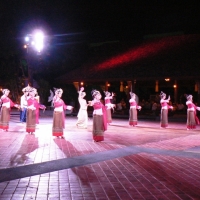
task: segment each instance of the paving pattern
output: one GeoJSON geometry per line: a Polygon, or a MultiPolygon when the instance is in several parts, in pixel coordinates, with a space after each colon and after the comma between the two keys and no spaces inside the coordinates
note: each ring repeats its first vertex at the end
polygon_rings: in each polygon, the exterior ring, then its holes
{"type": "Polygon", "coordinates": [[[40,122],[34,135],[30,135],[25,132],[25,124],[20,124],[18,115],[11,115],[10,127],[8,132],[0,131],[0,200],[25,200],[31,199],[44,200],[48,199],[57,200],[130,200],[134,199],[141,200],[166,200],[200,200],[200,126],[195,130],[187,131],[185,122],[169,122],[169,128],[165,129],[160,128],[159,121],[140,120],[137,127],[129,127],[127,119],[113,119],[113,122],[105,133],[105,141],[98,143],[93,142],[92,137],[92,118],[89,119],[89,124],[87,129],[79,129],[75,126],[77,118],[74,116],[67,116],[66,120],[65,137],[64,139],[53,138],[51,134],[52,126],[52,116],[43,114],[40,118],[40,122]]]}

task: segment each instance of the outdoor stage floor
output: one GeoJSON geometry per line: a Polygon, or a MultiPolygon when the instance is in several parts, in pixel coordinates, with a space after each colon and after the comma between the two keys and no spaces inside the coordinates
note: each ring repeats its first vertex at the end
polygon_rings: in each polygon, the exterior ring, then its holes
{"type": "Polygon", "coordinates": [[[19,115],[11,115],[10,127],[8,132],[0,131],[0,199],[5,200],[39,199],[43,200],[47,199],[58,200],[124,200],[135,199],[140,200],[144,199],[149,200],[153,199],[166,200],[181,200],[200,199],[200,126],[195,130],[186,131],[186,122],[169,122],[169,128],[165,129],[160,128],[159,121],[139,120],[137,127],[129,127],[127,119],[113,119],[113,122],[105,133],[105,141],[97,143],[93,142],[92,137],[92,118],[89,119],[89,124],[87,129],[80,129],[76,128],[76,116],[66,116],[65,139],[60,139],[52,137],[52,116],[43,114],[40,118],[40,123],[37,127],[35,134],[31,135],[25,132],[25,124],[19,123],[19,115]]]}

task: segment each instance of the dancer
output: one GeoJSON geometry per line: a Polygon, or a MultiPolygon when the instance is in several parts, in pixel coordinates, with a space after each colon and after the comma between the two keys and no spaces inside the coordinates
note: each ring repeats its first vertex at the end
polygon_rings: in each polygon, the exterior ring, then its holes
{"type": "Polygon", "coordinates": [[[169,95],[167,100],[166,98],[166,94],[165,93],[161,91],[160,95],[161,99],[160,101],[161,107],[161,120],[160,118],[161,122],[161,127],[164,128],[168,127],[168,109],[174,109],[172,108],[174,107],[169,105],[170,97],[169,95]]]}
{"type": "Polygon", "coordinates": [[[54,110],[53,115],[53,122],[52,135],[58,137],[64,138],[63,135],[63,130],[65,127],[65,114],[64,110],[69,109],[67,110],[72,110],[73,108],[74,107],[65,105],[64,101],[61,99],[63,91],[62,89],[56,89],[55,91],[55,95],[53,99],[54,110]]]}
{"type": "Polygon", "coordinates": [[[104,140],[104,131],[107,130],[107,119],[105,106],[100,101],[102,96],[101,95],[99,91],[95,90],[94,90],[91,92],[93,99],[92,101],[89,101],[89,105],[94,107],[93,116],[93,138],[94,142],[99,142],[104,140]]]}
{"type": "Polygon", "coordinates": [[[11,107],[15,107],[19,109],[20,107],[21,106],[17,104],[12,102],[12,101],[8,96],[10,92],[10,90],[6,89],[4,89],[2,90],[3,94],[0,99],[0,103],[2,107],[1,108],[0,125],[0,129],[2,129],[6,131],[8,131],[9,127],[10,113],[10,111],[11,107]]]}
{"type": "Polygon", "coordinates": [[[130,95],[131,97],[129,101],[130,105],[129,116],[129,125],[132,126],[136,126],[138,121],[137,116],[137,109],[140,110],[141,110],[141,106],[137,105],[136,98],[136,94],[131,92],[130,91],[130,95]]]}
{"type": "Polygon", "coordinates": [[[27,102],[26,98],[27,94],[26,96],[27,92],[27,88],[23,88],[22,90],[23,94],[20,99],[21,110],[20,113],[20,122],[25,123],[26,121],[27,106],[27,102]]]}
{"type": "Polygon", "coordinates": [[[112,120],[111,109],[115,110],[114,109],[115,105],[110,102],[112,101],[110,101],[113,97],[114,96],[112,92],[112,96],[110,92],[106,91],[104,91],[105,95],[105,103],[107,115],[107,122],[108,124],[112,123],[112,120]]]}
{"type": "Polygon", "coordinates": [[[187,99],[186,104],[188,108],[187,109],[187,130],[194,129],[196,129],[196,125],[199,124],[199,120],[196,114],[196,110],[199,110],[200,112],[200,107],[197,107],[193,102],[193,96],[191,95],[187,95],[186,97],[187,99]]]}
{"type": "Polygon", "coordinates": [[[80,106],[80,108],[77,116],[78,118],[78,122],[77,120],[76,126],[79,128],[87,128],[88,124],[88,116],[87,109],[88,105],[86,100],[84,98],[86,95],[86,93],[82,91],[84,91],[84,87],[81,87],[79,93],[78,99],[80,106]]]}
{"type": "Polygon", "coordinates": [[[29,134],[33,134],[35,132],[36,126],[37,117],[36,110],[40,108],[41,109],[45,109],[47,108],[43,105],[39,104],[37,100],[36,101],[35,96],[37,92],[37,90],[36,89],[32,87],[28,87],[27,90],[28,92],[26,97],[27,101],[27,113],[26,128],[26,132],[31,133],[29,134]]]}

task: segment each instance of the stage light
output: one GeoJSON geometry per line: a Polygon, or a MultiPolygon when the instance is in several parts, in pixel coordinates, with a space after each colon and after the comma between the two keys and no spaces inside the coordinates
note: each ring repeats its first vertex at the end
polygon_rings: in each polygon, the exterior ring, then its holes
{"type": "Polygon", "coordinates": [[[29,38],[30,40],[29,36],[26,36],[25,39],[26,42],[29,42],[29,38]]]}
{"type": "Polygon", "coordinates": [[[43,32],[44,31],[38,30],[40,29],[36,29],[29,33],[27,34],[24,39],[24,46],[23,46],[26,50],[26,60],[28,64],[27,63],[28,69],[28,75],[23,75],[26,76],[25,82],[28,78],[28,83],[31,85],[33,85],[32,68],[32,58],[31,60],[32,55],[41,55],[44,48],[44,42],[45,36],[43,32]]]}
{"type": "Polygon", "coordinates": [[[24,45],[24,48],[32,48],[37,52],[39,53],[43,50],[44,46],[44,41],[45,37],[43,31],[39,30],[35,30],[30,34],[28,34],[25,38],[25,43],[26,47],[24,45]]]}
{"type": "Polygon", "coordinates": [[[121,66],[125,64],[135,63],[138,61],[143,59],[152,57],[156,55],[161,52],[168,51],[174,48],[180,47],[182,44],[187,42],[189,37],[185,36],[181,36],[177,38],[176,36],[174,36],[170,37],[162,38],[156,41],[147,42],[142,45],[133,48],[128,51],[121,54],[115,56],[109,59],[108,59],[101,63],[96,63],[98,64],[94,65],[94,70],[97,71],[111,69],[117,67],[117,66],[121,66]]]}
{"type": "Polygon", "coordinates": [[[44,46],[44,35],[42,31],[38,31],[36,32],[35,32],[34,36],[34,40],[33,40],[35,48],[37,52],[41,52],[44,46]]]}

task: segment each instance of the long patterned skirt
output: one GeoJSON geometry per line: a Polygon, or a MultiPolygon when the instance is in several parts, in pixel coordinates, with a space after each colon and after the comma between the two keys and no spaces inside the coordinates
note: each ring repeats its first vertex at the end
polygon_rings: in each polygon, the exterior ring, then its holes
{"type": "Polygon", "coordinates": [[[52,135],[54,136],[58,136],[56,137],[60,136],[63,136],[63,121],[62,112],[54,111],[53,116],[53,122],[52,135]]]}
{"type": "Polygon", "coordinates": [[[36,110],[28,109],[27,110],[26,125],[26,132],[30,133],[34,133],[36,128],[36,110]]]}
{"type": "Polygon", "coordinates": [[[9,127],[10,113],[10,108],[8,108],[4,106],[1,108],[0,124],[0,129],[6,130],[7,131],[9,127]]]}
{"type": "Polygon", "coordinates": [[[93,115],[93,140],[96,142],[103,141],[104,139],[104,130],[103,117],[102,115],[93,115]]]}
{"type": "Polygon", "coordinates": [[[137,120],[138,122],[137,117],[137,112],[136,108],[130,108],[129,113],[129,125],[133,126],[137,125],[137,120]]]}
{"type": "Polygon", "coordinates": [[[107,117],[107,123],[112,123],[112,120],[111,109],[106,109],[107,117]]]}
{"type": "Polygon", "coordinates": [[[168,110],[166,109],[161,109],[161,127],[165,128],[168,127],[168,110]]]}
{"type": "Polygon", "coordinates": [[[76,126],[80,128],[87,128],[88,124],[88,114],[86,109],[80,109],[77,116],[78,118],[78,122],[77,120],[76,126]]]}
{"type": "Polygon", "coordinates": [[[187,111],[187,129],[195,129],[196,127],[195,115],[194,111],[187,111]]]}

